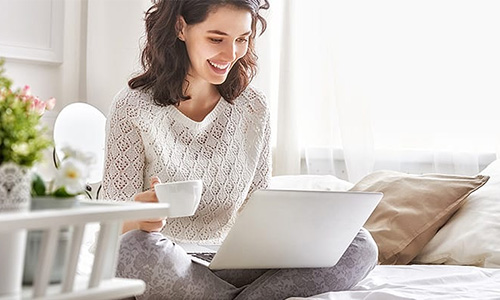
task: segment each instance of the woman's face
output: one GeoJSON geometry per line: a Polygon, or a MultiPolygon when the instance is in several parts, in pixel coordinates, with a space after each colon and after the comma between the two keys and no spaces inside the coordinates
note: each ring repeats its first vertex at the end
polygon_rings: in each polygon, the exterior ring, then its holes
{"type": "Polygon", "coordinates": [[[208,14],[206,20],[200,23],[191,25],[187,25],[184,20],[180,18],[182,28],[179,33],[179,38],[185,42],[190,61],[190,65],[188,75],[196,79],[201,79],[213,84],[220,84],[225,81],[230,70],[234,66],[235,62],[246,54],[248,47],[248,42],[251,32],[251,27],[252,19],[249,11],[226,5],[218,8],[208,14]]]}

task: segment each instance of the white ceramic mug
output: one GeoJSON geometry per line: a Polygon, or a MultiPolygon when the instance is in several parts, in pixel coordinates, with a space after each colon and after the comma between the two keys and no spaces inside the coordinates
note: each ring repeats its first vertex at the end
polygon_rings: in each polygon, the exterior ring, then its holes
{"type": "Polygon", "coordinates": [[[200,202],[203,187],[202,180],[190,180],[184,181],[162,183],[157,183],[154,187],[159,203],[166,203],[170,204],[170,212],[168,217],[181,217],[190,216],[194,214],[200,202]]]}

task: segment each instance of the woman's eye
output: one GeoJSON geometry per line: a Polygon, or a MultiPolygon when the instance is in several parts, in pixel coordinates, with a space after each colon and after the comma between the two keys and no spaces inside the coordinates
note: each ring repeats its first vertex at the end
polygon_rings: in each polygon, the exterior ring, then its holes
{"type": "Polygon", "coordinates": [[[240,38],[236,40],[240,43],[247,43],[248,41],[248,39],[244,38],[240,38]]]}
{"type": "Polygon", "coordinates": [[[214,43],[221,43],[223,40],[222,39],[214,38],[209,38],[210,41],[214,43]]]}

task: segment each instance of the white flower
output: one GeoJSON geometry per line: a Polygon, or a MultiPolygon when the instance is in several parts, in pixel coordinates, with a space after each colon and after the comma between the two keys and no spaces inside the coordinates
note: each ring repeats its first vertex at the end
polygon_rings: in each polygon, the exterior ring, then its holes
{"type": "Polygon", "coordinates": [[[43,156],[41,160],[40,160],[34,165],[33,170],[36,173],[47,183],[52,182],[55,178],[57,171],[57,169],[54,162],[53,156],[53,152],[51,148],[48,148],[43,151],[43,156]]]}
{"type": "Polygon", "coordinates": [[[83,152],[72,148],[67,146],[61,148],[61,152],[62,151],[64,155],[63,160],[67,158],[74,158],[86,164],[90,165],[94,163],[95,163],[95,158],[92,153],[88,152],[83,152]]]}
{"type": "Polygon", "coordinates": [[[68,157],[62,161],[57,172],[55,180],[56,188],[64,187],[68,194],[79,194],[84,192],[88,175],[87,165],[83,162],[77,159],[72,157],[68,157]]]}
{"type": "Polygon", "coordinates": [[[85,193],[90,174],[90,167],[93,163],[94,159],[93,155],[69,147],[65,147],[61,149],[62,151],[62,158],[58,161],[56,153],[51,151],[44,152],[44,160],[40,161],[34,168],[35,174],[33,178],[33,195],[40,196],[70,197],[85,193]]]}

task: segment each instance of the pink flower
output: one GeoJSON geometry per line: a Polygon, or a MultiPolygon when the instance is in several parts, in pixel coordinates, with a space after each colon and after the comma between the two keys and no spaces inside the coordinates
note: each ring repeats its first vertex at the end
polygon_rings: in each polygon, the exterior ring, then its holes
{"type": "Polygon", "coordinates": [[[42,101],[37,97],[31,94],[31,90],[29,85],[25,85],[23,89],[21,90],[19,94],[19,98],[24,102],[28,102],[30,105],[30,111],[36,112],[38,114],[42,116],[46,109],[47,110],[52,110],[55,106],[56,102],[56,98],[51,98],[46,101],[42,101]]]}
{"type": "Polygon", "coordinates": [[[31,100],[30,106],[30,110],[35,112],[41,115],[45,112],[46,104],[45,102],[35,97],[31,97],[30,102],[31,100]]]}
{"type": "Polygon", "coordinates": [[[30,96],[31,96],[31,90],[29,85],[25,85],[21,91],[21,95],[30,96]]]}
{"type": "Polygon", "coordinates": [[[51,110],[55,107],[56,103],[56,99],[52,97],[53,98],[48,99],[46,102],[46,108],[47,110],[51,110]]]}

